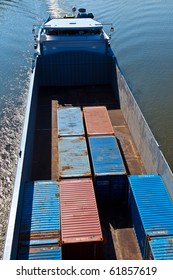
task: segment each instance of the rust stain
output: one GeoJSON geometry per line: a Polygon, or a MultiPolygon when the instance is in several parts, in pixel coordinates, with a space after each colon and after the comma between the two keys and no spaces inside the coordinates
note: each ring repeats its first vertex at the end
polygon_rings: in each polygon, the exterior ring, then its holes
{"type": "Polygon", "coordinates": [[[57,146],[58,140],[58,135],[57,118],[57,110],[59,106],[58,101],[59,100],[52,100],[52,123],[51,140],[51,151],[52,149],[51,156],[51,179],[57,180],[58,178],[58,144],[57,146]]]}
{"type": "Polygon", "coordinates": [[[39,245],[39,247],[31,246],[30,247],[30,251],[32,254],[36,254],[42,252],[46,250],[46,251],[50,251],[54,248],[58,248],[60,246],[58,244],[55,244],[51,245],[45,245],[40,247],[39,245]]]}
{"type": "Polygon", "coordinates": [[[89,172],[87,172],[83,174],[84,176],[89,177],[91,176],[91,173],[89,172]]]}
{"type": "Polygon", "coordinates": [[[170,244],[172,248],[173,245],[173,238],[168,238],[169,246],[170,244]]]}
{"type": "Polygon", "coordinates": [[[69,166],[63,166],[62,169],[62,171],[69,170],[72,168],[69,166]]]}
{"type": "Polygon", "coordinates": [[[85,137],[81,136],[76,138],[71,142],[76,143],[77,143],[83,140],[85,140],[85,137]]]}
{"type": "Polygon", "coordinates": [[[53,230],[47,231],[41,230],[43,231],[39,231],[31,232],[21,233],[20,238],[20,240],[26,241],[27,240],[34,240],[51,239],[55,239],[59,240],[60,238],[60,231],[58,230],[53,230]]]}
{"type": "Polygon", "coordinates": [[[151,238],[147,233],[146,238],[146,240],[149,241],[151,240],[151,238]]]}

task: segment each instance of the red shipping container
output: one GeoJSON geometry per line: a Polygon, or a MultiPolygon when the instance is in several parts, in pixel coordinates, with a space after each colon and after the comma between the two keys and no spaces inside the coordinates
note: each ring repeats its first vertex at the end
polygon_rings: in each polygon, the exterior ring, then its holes
{"type": "Polygon", "coordinates": [[[88,136],[105,135],[114,135],[114,132],[109,115],[107,110],[105,106],[95,106],[93,107],[84,107],[83,109],[84,117],[86,128],[87,134],[88,136]]]}
{"type": "Polygon", "coordinates": [[[102,259],[102,244],[103,239],[97,206],[95,196],[92,179],[88,178],[83,178],[81,179],[65,179],[60,181],[60,199],[61,221],[61,229],[62,251],[62,258],[65,259],[102,259]]]}

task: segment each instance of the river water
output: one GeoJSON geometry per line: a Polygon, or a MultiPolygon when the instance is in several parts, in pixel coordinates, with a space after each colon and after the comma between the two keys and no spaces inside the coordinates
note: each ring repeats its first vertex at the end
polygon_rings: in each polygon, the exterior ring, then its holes
{"type": "Polygon", "coordinates": [[[139,105],[171,168],[173,171],[173,151],[172,147],[173,139],[173,29],[173,0],[99,0],[95,1],[91,0],[70,1],[64,0],[1,0],[0,5],[0,113],[0,259],[2,255],[6,230],[10,206],[18,152],[27,97],[27,93],[29,82],[31,65],[33,54],[33,44],[32,25],[41,23],[43,19],[47,18],[49,14],[60,16],[71,11],[72,5],[79,5],[86,8],[88,12],[93,12],[96,19],[104,23],[106,27],[110,23],[114,25],[115,30],[111,40],[112,47],[118,59],[119,64],[139,105]]]}

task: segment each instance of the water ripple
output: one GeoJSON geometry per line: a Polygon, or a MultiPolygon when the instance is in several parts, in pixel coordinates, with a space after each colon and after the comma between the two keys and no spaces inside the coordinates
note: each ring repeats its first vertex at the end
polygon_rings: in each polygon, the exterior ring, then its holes
{"type": "Polygon", "coordinates": [[[1,63],[0,74],[0,258],[2,258],[3,249],[11,200],[13,185],[16,169],[17,159],[23,124],[27,95],[29,84],[31,62],[33,54],[33,39],[31,31],[32,29],[32,25],[40,21],[42,22],[43,17],[47,16],[47,5],[41,0],[21,1],[0,1],[0,14],[1,38],[4,38],[0,42],[1,47],[0,58],[1,63]]]}

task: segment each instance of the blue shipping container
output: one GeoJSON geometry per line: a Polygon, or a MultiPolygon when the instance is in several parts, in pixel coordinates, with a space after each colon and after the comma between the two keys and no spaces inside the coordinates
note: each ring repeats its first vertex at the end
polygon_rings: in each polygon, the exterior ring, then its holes
{"type": "Polygon", "coordinates": [[[83,124],[82,113],[80,107],[61,107],[57,109],[58,113],[57,115],[58,131],[58,136],[64,137],[65,136],[80,136],[84,135],[84,128],[83,124]]]}
{"type": "Polygon", "coordinates": [[[62,137],[58,139],[58,143],[59,163],[59,178],[71,178],[86,177],[90,177],[91,175],[90,165],[89,160],[87,148],[86,141],[85,137],[62,137]]]}
{"type": "Polygon", "coordinates": [[[18,255],[18,260],[62,260],[62,253],[61,246],[60,248],[57,244],[49,245],[46,244],[45,246],[24,246],[20,248],[18,255]]]}
{"type": "Polygon", "coordinates": [[[25,259],[28,253],[28,259],[31,253],[33,258],[37,258],[38,255],[41,259],[41,254],[45,254],[48,250],[47,246],[51,245],[52,250],[50,250],[50,255],[56,246],[55,252],[57,249],[60,255],[61,248],[58,248],[57,244],[59,243],[60,239],[60,212],[59,191],[59,187],[57,181],[48,181],[33,181],[26,184],[24,191],[23,206],[22,204],[23,209],[21,222],[19,246],[18,259],[25,255],[25,259]],[[37,250],[33,249],[38,246],[37,250]],[[23,256],[23,252],[25,252],[23,256]]]}
{"type": "Polygon", "coordinates": [[[153,260],[173,260],[173,236],[167,236],[165,237],[157,237],[150,240],[148,244],[147,256],[146,259],[153,260]]]}
{"type": "Polygon", "coordinates": [[[127,179],[126,172],[120,151],[117,142],[116,138],[113,136],[99,136],[101,137],[95,136],[97,137],[90,137],[88,138],[91,157],[94,176],[94,182],[96,193],[97,198],[103,200],[109,200],[110,198],[115,199],[118,201],[126,198],[127,186],[127,179]]]}
{"type": "Polygon", "coordinates": [[[129,176],[130,189],[129,192],[129,204],[131,211],[132,220],[134,228],[140,249],[143,259],[146,259],[148,254],[147,250],[148,246],[148,241],[156,237],[173,235],[173,204],[168,192],[160,176],[153,174],[148,175],[135,175],[129,176]]]}

